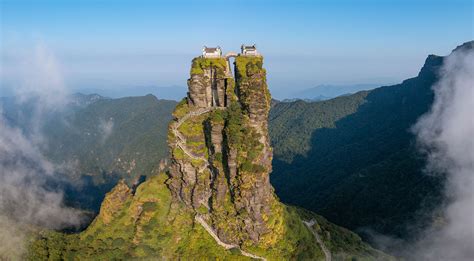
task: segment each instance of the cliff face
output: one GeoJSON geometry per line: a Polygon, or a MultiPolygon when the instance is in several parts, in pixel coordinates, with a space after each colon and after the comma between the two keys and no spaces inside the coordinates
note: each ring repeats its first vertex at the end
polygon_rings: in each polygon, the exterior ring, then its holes
{"type": "Polygon", "coordinates": [[[270,232],[272,226],[270,218],[282,211],[274,195],[269,180],[271,169],[272,151],[269,143],[267,119],[271,100],[266,83],[266,73],[262,66],[264,58],[239,56],[235,62],[235,81],[231,74],[229,65],[224,58],[209,59],[194,58],[190,77],[188,81],[189,89],[188,97],[179,104],[174,113],[175,119],[170,125],[169,142],[172,153],[169,186],[174,196],[198,213],[216,232],[220,239],[227,243],[240,244],[247,242],[257,243],[266,235],[275,234],[270,232]]]}
{"type": "Polygon", "coordinates": [[[227,103],[226,98],[227,96],[225,91],[229,81],[232,81],[232,75],[229,70],[230,70],[226,60],[223,58],[207,59],[198,57],[193,60],[190,79],[188,79],[188,86],[189,90],[188,95],[188,105],[198,108],[225,107],[227,103]]]}
{"type": "Polygon", "coordinates": [[[168,260],[218,259],[227,260],[317,260],[330,259],[347,260],[353,257],[371,260],[382,260],[381,255],[366,245],[355,235],[331,224],[315,214],[281,204],[274,195],[268,178],[271,171],[272,151],[269,143],[267,121],[271,98],[267,88],[262,57],[235,57],[235,80],[232,74],[229,63],[224,59],[194,59],[191,71],[188,96],[175,108],[173,121],[169,125],[168,141],[171,152],[169,173],[152,173],[151,177],[132,189],[122,181],[105,197],[100,213],[86,230],[78,234],[45,233],[33,241],[28,260],[43,260],[47,259],[68,260],[155,259],[159,257],[168,260]]]}
{"type": "Polygon", "coordinates": [[[98,216],[98,219],[102,219],[105,224],[107,224],[111,222],[113,216],[122,209],[126,201],[133,197],[132,190],[127,186],[122,179],[113,189],[112,191],[107,194],[102,203],[101,210],[98,216]]]}

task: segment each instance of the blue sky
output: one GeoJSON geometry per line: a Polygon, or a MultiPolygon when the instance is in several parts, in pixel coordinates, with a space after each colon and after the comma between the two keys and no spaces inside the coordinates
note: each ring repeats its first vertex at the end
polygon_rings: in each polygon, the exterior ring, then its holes
{"type": "Polygon", "coordinates": [[[445,55],[458,45],[474,38],[474,13],[472,0],[407,0],[391,1],[387,0],[369,1],[364,0],[292,1],[231,1],[91,1],[46,1],[0,0],[1,16],[0,48],[2,61],[1,88],[12,87],[15,83],[14,74],[15,60],[39,43],[45,46],[54,53],[58,60],[66,82],[71,89],[98,88],[127,88],[135,86],[185,86],[191,59],[199,54],[203,45],[219,45],[226,51],[237,50],[242,43],[256,43],[259,49],[265,56],[270,88],[276,98],[288,97],[297,90],[313,87],[319,84],[394,83],[416,75],[427,55],[431,53],[445,55]]]}

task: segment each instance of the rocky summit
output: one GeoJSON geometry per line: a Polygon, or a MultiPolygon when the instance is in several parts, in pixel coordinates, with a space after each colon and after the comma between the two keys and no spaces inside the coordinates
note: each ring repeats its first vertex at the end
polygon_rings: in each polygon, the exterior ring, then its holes
{"type": "Polygon", "coordinates": [[[202,259],[245,260],[253,259],[268,260],[322,260],[360,258],[368,260],[391,258],[365,244],[356,234],[330,223],[314,213],[280,203],[268,179],[272,169],[272,150],[269,140],[267,121],[271,100],[266,81],[266,72],[263,66],[263,57],[259,55],[240,55],[209,57],[203,56],[193,59],[190,74],[188,95],[175,108],[168,132],[168,143],[170,150],[170,162],[166,173],[156,169],[147,180],[132,189],[123,181],[106,195],[99,214],[84,232],[73,234],[65,234],[44,230],[33,238],[27,258],[31,260],[107,260],[143,258],[147,259],[188,260],[202,259]],[[235,59],[233,71],[229,59],[235,59]]]}
{"type": "Polygon", "coordinates": [[[271,170],[272,151],[269,144],[267,119],[271,101],[266,82],[266,77],[262,57],[253,57],[237,56],[235,60],[235,80],[232,75],[230,62],[223,58],[195,58],[192,65],[188,96],[175,110],[175,119],[170,126],[169,142],[172,154],[169,185],[174,196],[196,211],[216,232],[219,238],[227,243],[240,244],[249,240],[256,243],[262,238],[278,236],[274,233],[269,233],[279,222],[277,217],[281,216],[282,208],[278,205],[269,181],[269,174],[271,170]]]}

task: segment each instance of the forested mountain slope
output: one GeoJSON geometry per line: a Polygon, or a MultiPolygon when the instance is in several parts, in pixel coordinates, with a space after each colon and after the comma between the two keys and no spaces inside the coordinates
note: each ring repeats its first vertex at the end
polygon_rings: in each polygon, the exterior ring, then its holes
{"type": "Polygon", "coordinates": [[[406,225],[414,221],[423,214],[420,209],[428,210],[440,202],[440,192],[442,188],[442,178],[423,174],[424,159],[416,151],[415,137],[409,129],[419,117],[429,109],[433,99],[432,85],[437,79],[437,71],[444,58],[430,54],[418,76],[396,85],[383,87],[321,102],[308,103],[300,101],[291,103],[277,103],[272,109],[270,116],[270,134],[275,154],[271,179],[278,195],[285,202],[298,205],[319,213],[337,224],[353,229],[368,229],[383,233],[406,236],[406,225]]]}
{"type": "Polygon", "coordinates": [[[173,101],[159,100],[154,96],[148,94],[147,96],[100,100],[61,119],[56,118],[47,123],[45,127],[49,143],[47,154],[54,162],[78,161],[79,168],[82,173],[91,174],[105,172],[116,172],[120,176],[128,180],[150,172],[160,160],[167,156],[166,135],[168,123],[171,118],[171,112],[177,103],[173,101]]]}
{"type": "Polygon", "coordinates": [[[26,103],[17,102],[14,98],[1,98],[0,103],[3,110],[2,115],[10,126],[23,130],[25,136],[41,141],[37,144],[46,158],[56,166],[59,173],[47,183],[52,187],[59,187],[65,191],[65,197],[68,204],[97,212],[104,196],[122,177],[129,184],[136,182],[143,176],[149,175],[153,169],[160,167],[160,161],[167,158],[168,150],[166,141],[168,124],[171,119],[171,113],[178,102],[166,100],[160,100],[152,95],[114,99],[105,98],[98,95],[75,94],[67,98],[67,104],[62,108],[55,110],[39,111],[42,106],[38,100],[32,99],[26,103]]]}
{"type": "Polygon", "coordinates": [[[151,94],[147,96],[100,100],[74,112],[65,118],[57,118],[47,123],[44,131],[48,136],[49,145],[45,154],[54,162],[58,164],[73,164],[76,172],[72,178],[80,178],[80,183],[73,182],[64,184],[66,191],[66,199],[82,208],[87,208],[97,212],[105,193],[111,189],[119,179],[124,178],[130,185],[149,175],[153,169],[160,167],[160,161],[167,159],[168,149],[166,144],[168,123],[171,118],[171,113],[177,102],[166,100],[159,100],[151,94]]]}
{"type": "Polygon", "coordinates": [[[99,214],[85,231],[70,235],[46,231],[37,235],[30,246],[29,260],[99,259],[112,260],[147,259],[222,260],[333,260],[394,260],[390,256],[371,248],[354,233],[334,225],[314,213],[282,204],[275,195],[269,180],[272,158],[272,150],[268,136],[268,114],[270,109],[271,99],[266,82],[266,73],[261,55],[256,57],[238,56],[235,60],[235,80],[230,70],[230,64],[223,58],[196,57],[193,61],[188,82],[189,89],[188,96],[177,105],[168,128],[168,144],[170,151],[169,171],[160,173],[156,168],[151,171],[148,179],[137,186],[129,186],[121,180],[104,199],[99,214]]]}

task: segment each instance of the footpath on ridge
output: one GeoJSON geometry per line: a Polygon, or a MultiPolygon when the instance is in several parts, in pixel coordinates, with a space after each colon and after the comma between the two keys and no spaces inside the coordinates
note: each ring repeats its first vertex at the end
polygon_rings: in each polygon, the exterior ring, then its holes
{"type": "Polygon", "coordinates": [[[200,215],[195,215],[195,220],[202,225],[205,230],[210,234],[217,243],[218,244],[226,249],[238,249],[241,253],[243,255],[254,259],[258,259],[262,260],[267,261],[266,258],[249,253],[242,250],[238,245],[228,244],[221,241],[217,235],[213,230],[204,220],[200,215]]]}
{"type": "MultiPolygon", "coordinates": [[[[178,129],[184,122],[192,117],[197,117],[201,115],[209,112],[215,109],[226,109],[219,107],[212,108],[205,108],[192,111],[188,113],[181,118],[172,126],[172,130],[174,134],[177,138],[177,146],[189,157],[195,160],[201,160],[205,162],[204,167],[200,168],[198,172],[201,172],[210,165],[209,164],[208,160],[204,157],[193,154],[186,146],[186,138],[180,133],[178,129]]],[[[213,238],[216,242],[218,244],[226,249],[238,249],[241,253],[243,255],[254,259],[258,259],[266,261],[266,258],[252,254],[242,250],[239,245],[234,245],[225,243],[221,241],[217,235],[213,230],[205,221],[200,215],[196,215],[195,219],[213,238]]]]}
{"type": "Polygon", "coordinates": [[[319,244],[325,255],[325,261],[331,261],[331,253],[327,247],[325,245],[318,233],[313,229],[313,225],[317,224],[317,221],[314,219],[309,220],[311,221],[303,221],[304,224],[308,227],[315,237],[318,244],[319,244]]]}
{"type": "Polygon", "coordinates": [[[177,144],[178,147],[183,150],[184,153],[189,157],[195,160],[202,160],[206,162],[207,162],[207,159],[203,157],[193,154],[186,146],[186,139],[178,130],[179,127],[187,120],[191,117],[196,117],[208,112],[212,110],[212,108],[205,108],[203,109],[199,109],[188,113],[178,120],[178,122],[172,126],[172,130],[175,136],[178,137],[177,144]]]}

